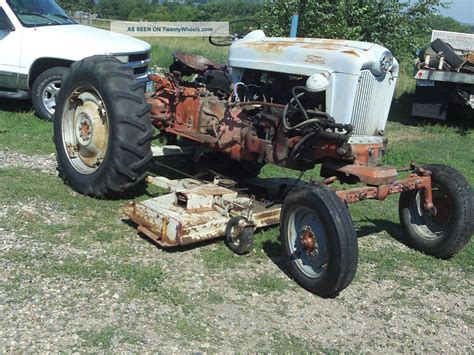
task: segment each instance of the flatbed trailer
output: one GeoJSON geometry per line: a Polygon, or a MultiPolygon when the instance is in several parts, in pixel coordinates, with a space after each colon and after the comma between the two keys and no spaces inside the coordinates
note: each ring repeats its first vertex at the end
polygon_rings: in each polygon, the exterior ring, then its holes
{"type": "Polygon", "coordinates": [[[464,108],[468,115],[472,115],[474,108],[474,72],[465,69],[474,56],[474,34],[460,33],[434,30],[432,34],[431,46],[435,45],[436,50],[428,46],[417,65],[414,77],[416,84],[415,98],[412,108],[412,116],[419,117],[446,120],[451,105],[464,108]],[[447,45],[442,51],[443,45],[447,45]]]}

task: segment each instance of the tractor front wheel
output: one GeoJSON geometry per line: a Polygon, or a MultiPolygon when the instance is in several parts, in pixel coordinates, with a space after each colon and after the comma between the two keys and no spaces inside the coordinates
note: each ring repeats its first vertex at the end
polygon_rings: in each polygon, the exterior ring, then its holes
{"type": "Polygon", "coordinates": [[[423,209],[424,191],[422,190],[405,192],[401,194],[399,202],[399,210],[400,220],[403,232],[402,240],[407,245],[426,254],[445,259],[451,257],[459,251],[470,241],[474,228],[474,204],[472,190],[467,180],[457,171],[449,166],[434,164],[425,166],[424,169],[431,171],[433,203],[435,207],[435,213],[428,213],[423,209]]]}
{"type": "Polygon", "coordinates": [[[287,195],[282,206],[280,228],[280,237],[291,274],[299,284],[308,290],[322,297],[333,297],[349,285],[353,278],[357,269],[358,253],[358,247],[357,238],[348,209],[335,193],[324,186],[307,185],[296,188],[287,195]]]}
{"type": "Polygon", "coordinates": [[[149,114],[149,107],[144,95],[143,84],[136,81],[132,69],[126,67],[118,60],[109,56],[95,56],[74,63],[64,80],[57,99],[55,118],[54,137],[56,147],[59,173],[73,188],[82,194],[100,198],[116,198],[132,191],[144,182],[147,172],[147,163],[152,156],[151,149],[151,142],[153,131],[149,114]]]}

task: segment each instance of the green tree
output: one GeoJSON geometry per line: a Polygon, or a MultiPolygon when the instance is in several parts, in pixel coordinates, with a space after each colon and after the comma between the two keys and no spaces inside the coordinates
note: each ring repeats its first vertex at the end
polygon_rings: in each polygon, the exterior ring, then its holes
{"type": "Polygon", "coordinates": [[[259,14],[262,8],[262,5],[251,2],[239,0],[232,0],[228,1],[216,1],[203,4],[199,6],[187,5],[182,5],[170,3],[154,7],[152,11],[146,15],[145,19],[152,21],[233,21],[238,19],[259,18],[259,14]]]}
{"type": "Polygon", "coordinates": [[[94,1],[92,0],[57,0],[57,3],[64,9],[69,12],[77,11],[81,10],[83,11],[92,12],[95,6],[94,1]]]}
{"type": "Polygon", "coordinates": [[[461,23],[450,17],[446,17],[435,14],[427,18],[427,25],[430,29],[434,29],[448,31],[468,33],[474,33],[474,29],[473,26],[465,25],[461,23]]]}
{"type": "Polygon", "coordinates": [[[429,27],[426,19],[436,12],[439,6],[446,6],[445,0],[418,0],[414,1],[402,0],[275,0],[266,2],[262,14],[262,22],[268,34],[282,36],[288,35],[292,14],[299,13],[300,19],[299,36],[308,37],[342,38],[373,42],[381,44],[393,51],[396,56],[403,58],[409,57],[420,44],[422,34],[426,33],[429,27]]]}
{"type": "Polygon", "coordinates": [[[100,16],[104,18],[122,20],[138,20],[144,18],[147,14],[151,12],[153,8],[157,6],[149,3],[144,0],[101,0],[96,9],[100,16]]]}

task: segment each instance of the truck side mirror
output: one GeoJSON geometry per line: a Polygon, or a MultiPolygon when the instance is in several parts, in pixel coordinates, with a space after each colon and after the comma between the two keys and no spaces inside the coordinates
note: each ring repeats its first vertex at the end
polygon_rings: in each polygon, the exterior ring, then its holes
{"type": "Polygon", "coordinates": [[[15,31],[15,27],[14,26],[3,9],[4,8],[0,7],[0,31],[6,31],[10,32],[11,31],[15,31]]]}

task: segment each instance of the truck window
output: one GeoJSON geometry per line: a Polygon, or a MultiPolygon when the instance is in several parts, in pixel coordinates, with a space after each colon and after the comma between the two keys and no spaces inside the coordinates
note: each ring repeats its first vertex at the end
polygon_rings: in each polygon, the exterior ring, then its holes
{"type": "Polygon", "coordinates": [[[24,27],[34,27],[56,25],[62,25],[75,24],[76,22],[70,18],[60,6],[53,0],[8,0],[6,1],[24,27]]]}

